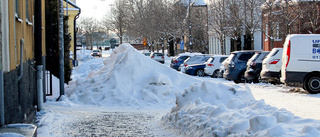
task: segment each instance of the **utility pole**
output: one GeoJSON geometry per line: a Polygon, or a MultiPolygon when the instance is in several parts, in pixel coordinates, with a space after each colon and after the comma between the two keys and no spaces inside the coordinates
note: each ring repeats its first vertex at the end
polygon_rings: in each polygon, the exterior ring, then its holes
{"type": "Polygon", "coordinates": [[[60,66],[59,68],[60,72],[59,70],[60,82],[60,97],[56,100],[59,100],[62,95],[64,95],[64,37],[63,32],[64,34],[63,23],[64,25],[63,20],[63,15],[64,17],[63,12],[64,12],[63,7],[63,0],[59,0],[59,40],[60,44],[59,51],[59,58],[60,66]]]}

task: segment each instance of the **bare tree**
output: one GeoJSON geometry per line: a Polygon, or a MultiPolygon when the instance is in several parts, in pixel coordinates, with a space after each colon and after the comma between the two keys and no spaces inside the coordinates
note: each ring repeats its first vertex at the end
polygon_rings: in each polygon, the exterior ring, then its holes
{"type": "Polygon", "coordinates": [[[320,33],[320,5],[318,0],[312,0],[314,1],[310,1],[300,2],[298,4],[299,8],[300,16],[299,15],[301,21],[298,23],[301,23],[300,29],[300,33],[309,33],[311,34],[320,33]]]}
{"type": "Polygon", "coordinates": [[[115,1],[115,5],[116,6],[112,7],[111,14],[111,19],[107,21],[110,26],[110,30],[116,33],[120,39],[120,44],[122,44],[124,34],[125,34],[127,27],[128,23],[128,9],[129,5],[127,4],[130,3],[126,0],[117,0],[115,1]]]}
{"type": "Polygon", "coordinates": [[[226,14],[226,10],[225,1],[223,0],[211,0],[209,6],[210,6],[209,9],[210,9],[208,13],[209,18],[208,19],[209,25],[208,23],[210,29],[216,36],[220,42],[221,48],[221,52],[223,55],[225,49],[224,44],[225,39],[226,31],[225,27],[227,27],[226,14]]]}
{"type": "Polygon", "coordinates": [[[240,11],[239,18],[234,18],[237,19],[238,19],[242,26],[245,30],[245,34],[249,36],[250,40],[250,46],[247,47],[254,50],[254,33],[257,32],[258,28],[260,30],[262,24],[261,23],[261,16],[262,12],[260,7],[263,3],[266,0],[239,0],[240,11]]]}
{"type": "Polygon", "coordinates": [[[263,32],[268,40],[269,42],[270,40],[271,49],[274,48],[274,40],[277,36],[277,31],[279,24],[278,22],[279,20],[277,16],[280,14],[280,11],[277,11],[276,8],[276,3],[273,1],[266,1],[262,6],[262,10],[263,10],[262,14],[263,26],[263,32]]]}
{"type": "Polygon", "coordinates": [[[85,35],[87,45],[91,46],[91,49],[93,49],[93,42],[94,40],[93,35],[96,31],[97,32],[102,29],[98,22],[95,18],[91,18],[85,17],[83,19],[82,17],[78,24],[79,28],[79,32],[80,32],[85,35]]]}

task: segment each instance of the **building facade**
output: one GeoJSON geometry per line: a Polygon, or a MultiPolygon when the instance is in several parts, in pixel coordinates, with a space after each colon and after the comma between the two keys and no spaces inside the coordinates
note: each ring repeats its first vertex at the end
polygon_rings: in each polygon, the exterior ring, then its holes
{"type": "Polygon", "coordinates": [[[269,52],[273,48],[282,48],[286,37],[289,34],[320,34],[320,13],[319,15],[320,7],[320,2],[318,1],[292,0],[294,1],[276,0],[266,1],[261,7],[263,12],[262,15],[264,32],[263,35],[263,49],[269,52]]]}
{"type": "MultiPolygon", "coordinates": [[[[73,61],[77,60],[76,55],[76,33],[77,29],[76,25],[76,21],[78,18],[81,12],[81,9],[76,5],[76,1],[74,0],[64,0],[63,4],[64,10],[64,14],[69,17],[68,22],[68,29],[71,36],[70,49],[71,56],[73,61]]],[[[76,64],[74,63],[73,63],[74,65],[76,64]]]]}
{"type": "Polygon", "coordinates": [[[261,0],[254,1],[250,2],[251,10],[249,10],[249,6],[242,6],[250,3],[247,1],[209,0],[207,0],[208,8],[208,24],[209,54],[230,54],[230,52],[238,50],[249,50],[247,49],[256,50],[262,50],[262,33],[261,29],[262,25],[261,16],[261,12],[259,3],[261,0]]]}
{"type": "Polygon", "coordinates": [[[1,53],[0,51],[1,56],[0,63],[1,67],[0,86],[0,102],[1,106],[0,109],[1,125],[15,123],[29,123],[34,117],[38,103],[37,96],[37,65],[44,65],[43,59],[46,55],[45,48],[45,11],[44,0],[2,0],[0,4],[1,6],[1,53]]]}

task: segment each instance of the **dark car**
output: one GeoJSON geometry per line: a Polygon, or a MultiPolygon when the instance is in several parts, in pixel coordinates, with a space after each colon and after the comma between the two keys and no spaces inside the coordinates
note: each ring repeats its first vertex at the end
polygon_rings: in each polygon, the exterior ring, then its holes
{"type": "Polygon", "coordinates": [[[246,69],[247,63],[248,60],[254,55],[256,51],[248,50],[250,51],[238,51],[232,52],[228,58],[226,60],[225,65],[224,63],[225,68],[225,72],[223,73],[223,77],[226,79],[234,81],[236,83],[245,82],[244,73],[246,69]]]}
{"type": "Polygon", "coordinates": [[[251,57],[247,63],[247,68],[245,72],[245,76],[243,77],[245,77],[247,81],[251,82],[251,81],[255,83],[261,82],[260,71],[261,73],[262,67],[262,62],[265,57],[271,52],[269,51],[264,51],[262,52],[257,52],[251,57]]]}
{"type": "Polygon", "coordinates": [[[177,56],[173,58],[172,58],[171,62],[170,67],[176,70],[179,70],[180,65],[187,59],[192,56],[197,55],[202,55],[199,53],[183,53],[181,54],[180,54],[177,56]]]}
{"type": "Polygon", "coordinates": [[[204,69],[206,66],[206,64],[204,63],[202,64],[196,64],[190,65],[185,68],[185,73],[191,75],[203,77],[205,75],[204,70],[204,69]]]}

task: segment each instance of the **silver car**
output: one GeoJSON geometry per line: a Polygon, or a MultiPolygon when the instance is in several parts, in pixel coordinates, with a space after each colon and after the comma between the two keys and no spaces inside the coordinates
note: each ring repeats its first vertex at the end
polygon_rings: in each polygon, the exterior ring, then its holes
{"type": "Polygon", "coordinates": [[[150,54],[151,59],[152,59],[159,62],[163,64],[165,63],[165,61],[163,53],[153,52],[150,54]]]}

